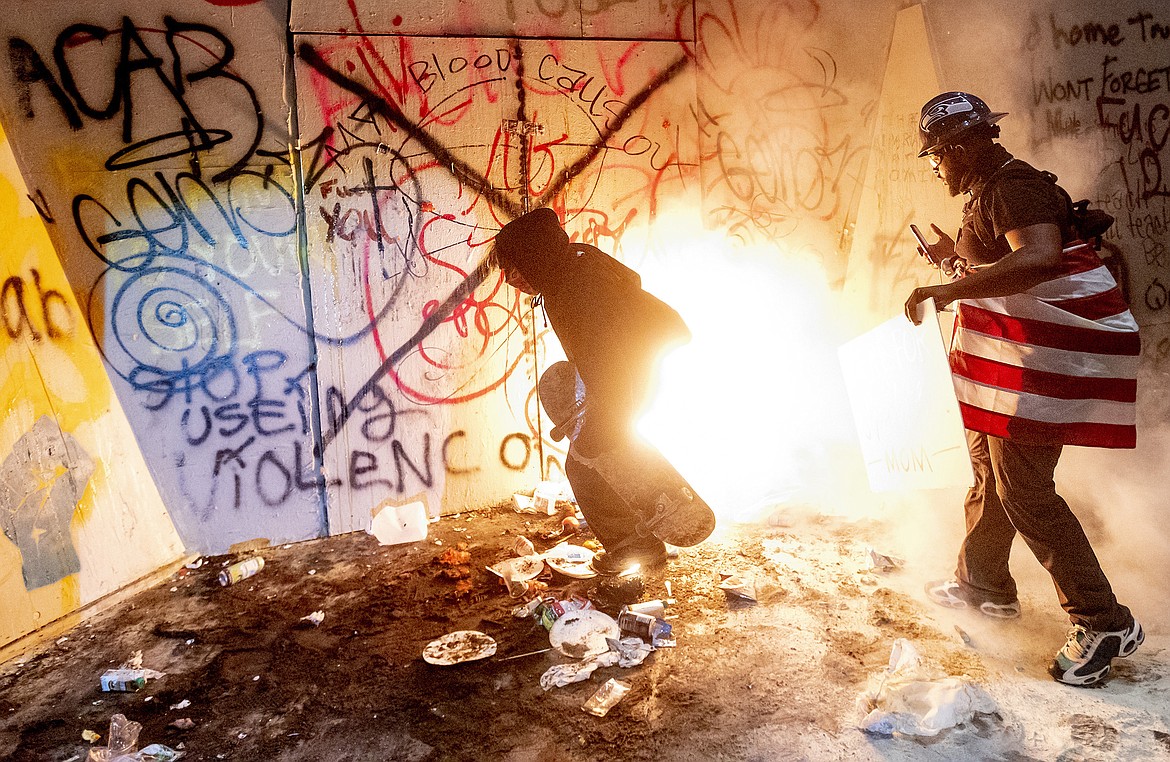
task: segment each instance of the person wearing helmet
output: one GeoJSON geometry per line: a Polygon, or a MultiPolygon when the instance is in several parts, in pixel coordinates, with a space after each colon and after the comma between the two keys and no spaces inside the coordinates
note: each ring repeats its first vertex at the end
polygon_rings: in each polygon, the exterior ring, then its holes
{"type": "MultiPolygon", "coordinates": [[[[677,312],[641,288],[640,275],[593,246],[570,242],[554,210],[540,207],[505,225],[494,241],[493,255],[507,282],[524,293],[538,295],[552,328],[588,394],[588,414],[570,436],[571,443],[565,465],[566,476],[588,525],[606,550],[596,554],[592,566],[601,574],[616,574],[638,563],[643,569],[661,565],[668,558],[665,544],[653,535],[643,536],[635,531],[640,515],[588,463],[599,454],[624,447],[633,434],[634,419],[647,401],[656,362],[666,347],[688,341],[691,334],[677,312]]],[[[553,431],[554,438],[561,439],[565,432],[553,431]]]]}
{"type": "Polygon", "coordinates": [[[994,619],[1019,617],[1020,608],[1008,561],[1013,539],[1018,532],[1052,578],[1060,601],[1073,626],[1049,670],[1059,683],[1091,686],[1107,676],[1113,658],[1130,656],[1145,636],[1129,609],[1118,602],[1079,521],[1055,489],[1054,471],[1064,445],[1134,448],[1136,442],[1135,411],[1138,328],[1116,282],[1079,229],[1070,199],[1051,176],[1012,156],[997,140],[1004,113],[992,112],[980,98],[964,92],[947,92],[933,98],[922,107],[919,124],[921,151],[952,196],[967,193],[961,226],[954,240],[935,225],[936,243],[921,242],[918,253],[955,275],[949,282],[914,289],[905,303],[906,316],[917,324],[920,302],[933,298],[938,309],[954,302],[957,315],[950,361],[976,479],[965,500],[966,529],[954,578],[927,583],[926,593],[934,603],[954,608],[973,608],[994,619]]]}

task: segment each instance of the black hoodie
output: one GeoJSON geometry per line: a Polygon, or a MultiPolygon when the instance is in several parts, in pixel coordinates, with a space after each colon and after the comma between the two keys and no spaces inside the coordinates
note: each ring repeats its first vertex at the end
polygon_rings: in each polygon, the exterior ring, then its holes
{"type": "Polygon", "coordinates": [[[511,264],[542,297],[547,316],[570,361],[575,365],[585,385],[587,410],[583,428],[573,446],[588,458],[622,444],[631,433],[633,420],[647,401],[658,359],[667,347],[690,340],[690,332],[676,311],[642,289],[638,274],[593,246],[571,243],[552,209],[542,208],[527,214],[508,224],[496,237],[495,252],[501,264],[511,264]]]}

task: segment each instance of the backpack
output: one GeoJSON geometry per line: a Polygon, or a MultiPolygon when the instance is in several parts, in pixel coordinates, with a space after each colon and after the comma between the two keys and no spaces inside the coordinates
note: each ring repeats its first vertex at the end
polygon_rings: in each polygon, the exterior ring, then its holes
{"type": "Polygon", "coordinates": [[[1041,171],[1040,174],[1043,179],[1053,184],[1065,200],[1073,226],[1076,230],[1080,239],[1092,245],[1094,249],[1100,250],[1103,234],[1115,223],[1115,218],[1103,210],[1089,207],[1090,202],[1087,198],[1073,202],[1067,191],[1061,186],[1057,184],[1057,176],[1049,171],[1041,171]]]}

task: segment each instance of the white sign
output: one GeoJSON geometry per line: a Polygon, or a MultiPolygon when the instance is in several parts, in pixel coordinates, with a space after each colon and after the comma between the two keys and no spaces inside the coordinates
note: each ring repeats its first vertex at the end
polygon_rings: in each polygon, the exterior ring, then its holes
{"type": "Polygon", "coordinates": [[[894,318],[840,347],[839,356],[871,488],[875,491],[969,487],[973,481],[963,425],[953,388],[947,356],[933,299],[923,304],[923,320],[917,327],[903,316],[894,318]]]}

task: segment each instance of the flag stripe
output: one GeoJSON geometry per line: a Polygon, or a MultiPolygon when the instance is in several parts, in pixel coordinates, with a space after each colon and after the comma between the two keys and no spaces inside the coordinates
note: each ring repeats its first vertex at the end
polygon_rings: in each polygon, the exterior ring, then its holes
{"type": "Polygon", "coordinates": [[[1135,378],[1140,361],[1139,355],[1108,355],[1080,352],[1009,342],[970,331],[959,331],[952,350],[1013,365],[1054,373],[1090,378],[1135,378]]]}
{"type": "Polygon", "coordinates": [[[1057,301],[1050,301],[1047,303],[1085,319],[1094,321],[1128,312],[1128,307],[1118,287],[1114,286],[1111,290],[1057,301]]]}
{"type": "Polygon", "coordinates": [[[1034,319],[1015,317],[988,310],[965,300],[960,302],[958,311],[961,328],[1016,343],[1037,345],[1073,351],[1112,355],[1140,355],[1140,341],[1136,332],[1111,331],[1070,325],[1060,325],[1034,319]]]}
{"type": "Polygon", "coordinates": [[[1133,403],[1093,399],[1066,400],[988,386],[957,375],[953,380],[957,398],[960,402],[992,412],[1015,416],[1051,423],[1080,421],[1098,423],[1113,423],[1131,425],[1135,423],[1135,407],[1133,403]]]}
{"type": "Polygon", "coordinates": [[[1061,443],[1067,445],[1113,448],[1134,448],[1136,444],[1136,427],[1129,425],[1075,422],[1071,423],[1056,423],[1042,422],[1000,414],[959,403],[963,419],[968,428],[1002,438],[1029,443],[1044,444],[1061,443]]]}
{"type": "Polygon", "coordinates": [[[988,359],[957,350],[951,354],[952,371],[958,375],[985,384],[1004,389],[1066,400],[1085,399],[1110,400],[1120,402],[1136,402],[1136,378],[1085,378],[1027,368],[988,359]]]}

